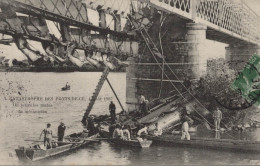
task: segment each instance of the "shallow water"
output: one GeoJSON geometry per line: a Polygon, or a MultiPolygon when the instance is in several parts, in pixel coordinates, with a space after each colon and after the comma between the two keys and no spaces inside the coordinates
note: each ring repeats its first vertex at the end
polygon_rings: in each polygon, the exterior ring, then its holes
{"type": "MultiPolygon", "coordinates": [[[[54,134],[56,135],[58,125],[62,120],[67,127],[66,134],[70,134],[76,131],[81,131],[82,127],[80,121],[101,74],[102,73],[83,73],[79,72],[65,73],[12,73],[0,73],[1,108],[0,133],[0,164],[21,164],[17,158],[14,149],[20,146],[25,146],[30,143],[23,140],[30,138],[38,139],[41,131],[45,127],[46,123],[51,123],[54,134]],[[10,101],[10,97],[43,97],[42,101],[18,101],[19,98],[10,101]],[[72,89],[69,91],[63,91],[59,90],[67,83],[68,81],[72,89]],[[65,100],[65,97],[81,97],[81,99],[71,100],[65,100]],[[21,108],[21,104],[27,104],[26,107],[21,108]],[[53,97],[53,100],[46,101],[47,99],[53,97]],[[42,103],[46,104],[41,106],[42,103]]],[[[60,165],[76,164],[81,165],[92,164],[113,165],[117,164],[121,165],[125,164],[132,165],[142,164],[143,165],[157,165],[161,164],[170,165],[174,164],[178,165],[183,164],[212,164],[216,165],[221,164],[260,164],[259,160],[260,154],[213,150],[162,146],[152,146],[147,149],[134,149],[117,147],[104,141],[100,143],[94,143],[86,147],[70,153],[36,163],[37,164],[60,165]]],[[[91,113],[96,115],[109,114],[108,106],[111,99],[116,103],[117,112],[121,111],[120,107],[107,83],[105,83],[91,113]]],[[[125,103],[125,89],[126,84],[125,73],[110,73],[108,77],[123,104],[125,103]]],[[[246,134],[242,134],[241,138],[245,139],[260,140],[259,131],[253,131],[246,134]]],[[[214,137],[214,133],[210,136],[214,137]]]]}

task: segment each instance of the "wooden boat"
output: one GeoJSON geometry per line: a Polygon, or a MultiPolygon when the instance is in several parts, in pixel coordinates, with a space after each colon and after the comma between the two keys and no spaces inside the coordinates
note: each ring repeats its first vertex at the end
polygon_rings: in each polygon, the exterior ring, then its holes
{"type": "Polygon", "coordinates": [[[32,146],[25,148],[26,147],[21,147],[17,149],[15,149],[17,155],[20,161],[27,161],[25,162],[31,161],[35,161],[44,159],[50,157],[66,152],[82,147],[94,141],[98,134],[89,137],[85,136],[88,134],[86,133],[75,133],[65,137],[67,138],[71,138],[66,142],[53,142],[53,148],[51,149],[46,149],[43,144],[36,144],[32,146]],[[91,140],[92,138],[93,140],[93,141],[91,140]]]}
{"type": "Polygon", "coordinates": [[[150,140],[136,140],[138,139],[130,140],[115,139],[111,139],[111,142],[117,145],[122,146],[132,147],[143,148],[149,148],[152,143],[152,141],[150,140]]]}
{"type": "Polygon", "coordinates": [[[62,87],[61,90],[63,91],[70,90],[70,86],[66,87],[62,87]]]}
{"type": "Polygon", "coordinates": [[[225,139],[205,138],[196,137],[192,137],[191,140],[181,140],[180,137],[174,136],[162,136],[158,137],[152,136],[148,136],[147,140],[148,139],[151,140],[156,144],[163,145],[161,144],[170,145],[177,145],[186,147],[205,148],[217,149],[226,150],[248,151],[260,152],[260,141],[237,140],[225,139]]]}

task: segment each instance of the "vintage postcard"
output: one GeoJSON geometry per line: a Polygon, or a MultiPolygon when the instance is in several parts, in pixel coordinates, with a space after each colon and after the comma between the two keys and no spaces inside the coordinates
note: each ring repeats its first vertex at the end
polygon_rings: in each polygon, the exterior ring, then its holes
{"type": "Polygon", "coordinates": [[[0,0],[0,165],[260,165],[260,12],[260,0],[254,0],[0,0]]]}

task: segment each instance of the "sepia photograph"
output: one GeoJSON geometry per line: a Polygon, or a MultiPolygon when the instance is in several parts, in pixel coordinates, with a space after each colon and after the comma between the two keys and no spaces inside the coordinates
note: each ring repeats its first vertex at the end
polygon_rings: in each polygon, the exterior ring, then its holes
{"type": "Polygon", "coordinates": [[[260,165],[260,0],[0,0],[0,165],[147,165],[260,165]]]}

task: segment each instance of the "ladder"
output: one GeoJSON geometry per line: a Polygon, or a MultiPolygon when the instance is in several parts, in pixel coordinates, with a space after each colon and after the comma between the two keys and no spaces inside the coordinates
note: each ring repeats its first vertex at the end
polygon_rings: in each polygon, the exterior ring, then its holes
{"type": "Polygon", "coordinates": [[[95,90],[91,98],[88,106],[83,117],[82,122],[84,124],[86,120],[86,119],[88,116],[93,107],[94,104],[99,94],[104,83],[105,82],[110,71],[109,67],[106,66],[101,76],[101,78],[100,78],[95,90]]]}

